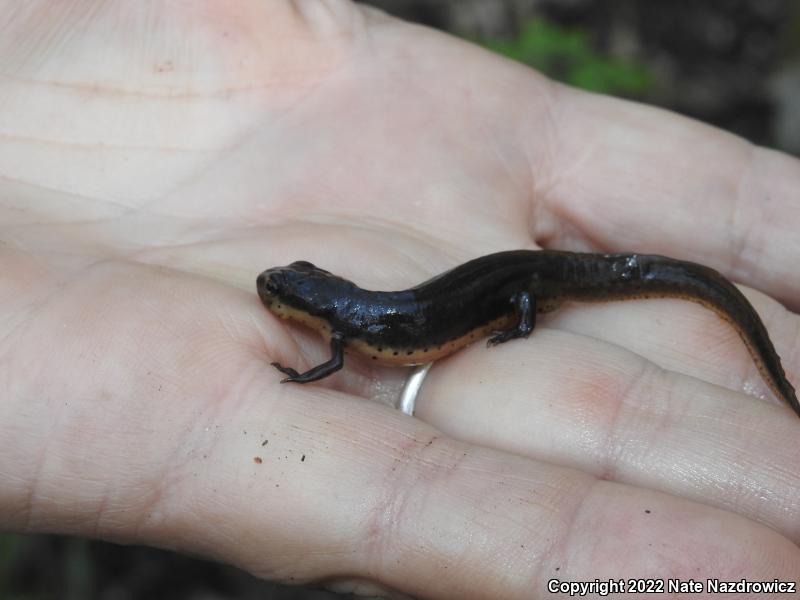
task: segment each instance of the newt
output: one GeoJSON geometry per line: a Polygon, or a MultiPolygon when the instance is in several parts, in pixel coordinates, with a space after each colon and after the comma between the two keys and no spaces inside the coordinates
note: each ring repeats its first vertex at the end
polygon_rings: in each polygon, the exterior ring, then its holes
{"type": "Polygon", "coordinates": [[[304,324],[320,332],[330,343],[332,358],[302,373],[275,362],[271,364],[287,376],[281,382],[309,383],[327,377],[343,367],[345,351],[363,356],[377,364],[403,366],[423,364],[439,359],[489,335],[488,346],[528,337],[535,327],[537,313],[550,312],[566,301],[589,302],[671,297],[694,301],[716,312],[738,332],[768,387],[800,416],[800,404],[760,316],[741,292],[720,273],[704,265],[657,255],[580,253],[549,250],[515,250],[496,253],[474,259],[411,288],[399,291],[370,291],[303,260],[264,271],[257,277],[257,291],[265,307],[277,316],[304,324]]]}

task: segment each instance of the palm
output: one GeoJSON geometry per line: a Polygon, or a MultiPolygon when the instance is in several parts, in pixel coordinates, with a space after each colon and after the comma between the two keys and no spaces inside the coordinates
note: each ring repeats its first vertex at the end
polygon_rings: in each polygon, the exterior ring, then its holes
{"type": "MultiPolygon", "coordinates": [[[[285,12],[212,15],[196,29],[165,28],[160,41],[201,49],[182,61],[127,60],[105,74],[87,106],[58,87],[30,84],[47,76],[81,92],[94,79],[76,59],[55,75],[53,53],[10,67],[20,102],[5,154],[24,158],[7,163],[3,193],[4,324],[2,354],[7,374],[0,424],[0,471],[16,484],[0,491],[9,527],[67,531],[170,546],[214,556],[268,577],[298,581],[348,574],[421,595],[523,595],[552,577],[586,579],[599,574],[653,576],[715,576],[771,578],[798,568],[798,425],[787,409],[731,390],[766,392],[736,335],[703,309],[673,301],[569,308],[541,323],[531,340],[489,350],[478,344],[435,366],[420,396],[417,422],[361,397],[393,398],[405,375],[402,370],[374,370],[354,359],[326,385],[280,387],[270,359],[300,367],[319,362],[326,350],[315,337],[270,318],[253,293],[255,275],[264,268],[304,258],[374,288],[406,287],[470,257],[500,249],[550,244],[569,249],[647,250],[703,261],[796,307],[800,280],[793,271],[798,208],[790,194],[800,181],[798,163],[678,118],[556,87],[532,73],[450,39],[331,2],[333,13],[319,14],[300,1],[302,22],[285,12]],[[75,116],[52,130],[43,125],[37,105],[75,116]]],[[[798,377],[797,318],[760,293],[751,293],[795,382],[798,377]]],[[[102,19],[83,39],[80,56],[125,56],[131,40],[109,49],[102,19]]],[[[17,35],[46,36],[50,23],[17,35]]]]}

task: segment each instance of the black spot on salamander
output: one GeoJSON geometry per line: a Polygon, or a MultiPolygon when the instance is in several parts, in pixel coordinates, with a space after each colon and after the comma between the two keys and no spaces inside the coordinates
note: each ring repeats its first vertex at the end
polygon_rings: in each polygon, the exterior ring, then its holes
{"type": "Polygon", "coordinates": [[[393,351],[393,355],[396,356],[400,353],[397,351],[393,351]]]}
{"type": "Polygon", "coordinates": [[[408,350],[406,354],[409,356],[413,354],[414,351],[412,350],[408,350]]]}

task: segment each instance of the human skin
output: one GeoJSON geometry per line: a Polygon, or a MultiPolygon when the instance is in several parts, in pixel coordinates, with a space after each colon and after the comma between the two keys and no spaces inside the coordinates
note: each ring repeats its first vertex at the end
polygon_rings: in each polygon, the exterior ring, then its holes
{"type": "Polygon", "coordinates": [[[550,577],[568,581],[616,578],[796,580],[800,565],[800,419],[768,391],[736,333],[710,311],[678,299],[567,306],[541,319],[531,337],[489,349],[478,343],[434,365],[422,389],[414,419],[389,407],[408,373],[348,358],[344,370],[316,385],[281,385],[272,360],[303,369],[326,358],[327,346],[311,333],[273,318],[258,302],[254,278],[265,268],[304,259],[374,289],[403,289],[470,258],[504,248],[657,252],[710,265],[740,284],[766,323],[791,382],[800,383],[799,161],[669,112],[573,90],[461,41],[340,0],[62,3],[2,1],[0,26],[0,517],[4,531],[64,533],[166,547],[231,563],[267,579],[430,598],[544,598],[550,577]]]}

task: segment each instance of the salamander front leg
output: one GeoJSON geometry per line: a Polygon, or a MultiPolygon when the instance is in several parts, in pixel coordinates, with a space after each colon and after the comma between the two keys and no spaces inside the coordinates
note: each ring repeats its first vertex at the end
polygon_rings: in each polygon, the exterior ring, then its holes
{"type": "Polygon", "coordinates": [[[512,339],[528,337],[535,327],[536,313],[536,302],[534,297],[529,292],[525,291],[517,294],[511,299],[515,307],[516,313],[519,317],[519,321],[516,327],[498,334],[491,338],[487,342],[487,346],[492,346],[507,342],[512,339]]]}
{"type": "Polygon", "coordinates": [[[289,376],[280,381],[282,383],[290,382],[301,383],[307,383],[319,380],[328,376],[341,369],[343,365],[344,355],[344,336],[340,333],[334,333],[331,337],[331,348],[332,356],[328,361],[316,366],[301,374],[294,369],[288,367],[284,367],[277,362],[271,363],[276,369],[289,376]]]}

